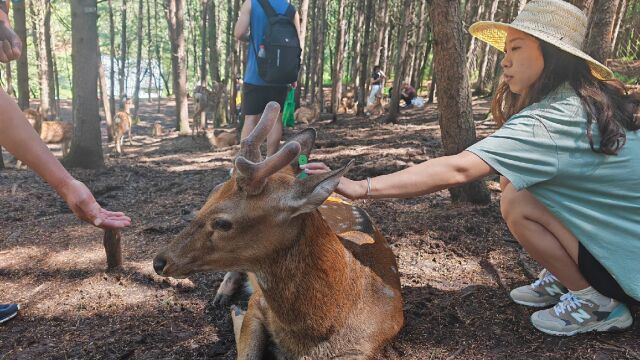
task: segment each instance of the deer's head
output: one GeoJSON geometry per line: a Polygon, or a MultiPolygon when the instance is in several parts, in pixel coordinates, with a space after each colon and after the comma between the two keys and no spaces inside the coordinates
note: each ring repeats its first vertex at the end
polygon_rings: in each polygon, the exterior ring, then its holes
{"type": "Polygon", "coordinates": [[[279,104],[272,102],[267,105],[260,121],[250,135],[242,141],[239,156],[235,159],[233,175],[229,180],[216,186],[194,220],[164,249],[155,258],[153,264],[155,271],[162,276],[183,277],[195,272],[231,270],[244,271],[254,271],[271,255],[293,245],[299,238],[305,214],[315,211],[332,193],[349,166],[324,174],[309,176],[301,179],[294,176],[297,169],[297,157],[302,151],[308,155],[315,139],[315,130],[308,129],[298,134],[288,142],[273,156],[263,159],[259,148],[278,118],[279,104]]]}

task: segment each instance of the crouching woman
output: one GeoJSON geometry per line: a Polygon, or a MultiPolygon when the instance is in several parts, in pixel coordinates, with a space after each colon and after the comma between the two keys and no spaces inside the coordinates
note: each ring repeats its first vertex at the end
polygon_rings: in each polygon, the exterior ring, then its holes
{"type": "MultiPolygon", "coordinates": [[[[626,305],[640,301],[640,170],[640,97],[627,94],[622,83],[614,80],[610,70],[580,50],[585,38],[587,19],[579,9],[561,0],[532,0],[512,23],[479,22],[470,27],[470,33],[504,52],[505,56],[501,63],[504,75],[492,104],[492,113],[500,128],[493,134],[457,155],[437,158],[394,173],[358,181],[342,178],[337,191],[350,198],[406,198],[425,194],[479,179],[492,174],[499,174],[502,190],[501,211],[510,231],[531,256],[545,268],[535,283],[514,289],[510,295],[516,303],[543,309],[532,314],[531,322],[538,329],[551,335],[572,335],[585,332],[622,330],[631,327],[633,318],[626,305]]],[[[306,171],[311,174],[327,170],[323,163],[306,164],[306,171]]]]}

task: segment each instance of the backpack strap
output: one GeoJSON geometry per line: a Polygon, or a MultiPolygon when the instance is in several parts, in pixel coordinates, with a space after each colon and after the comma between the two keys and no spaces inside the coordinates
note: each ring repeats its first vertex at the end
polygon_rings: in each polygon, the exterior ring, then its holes
{"type": "Polygon", "coordinates": [[[286,10],[284,15],[288,17],[293,21],[295,17],[296,11],[293,5],[289,4],[286,10]]]}
{"type": "Polygon", "coordinates": [[[266,14],[269,18],[274,17],[278,15],[269,2],[269,0],[258,0],[259,2],[266,14]]]}

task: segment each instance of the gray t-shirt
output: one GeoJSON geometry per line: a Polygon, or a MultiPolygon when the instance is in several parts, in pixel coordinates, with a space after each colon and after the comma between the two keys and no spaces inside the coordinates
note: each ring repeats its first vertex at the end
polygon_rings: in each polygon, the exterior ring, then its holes
{"type": "MultiPolygon", "coordinates": [[[[626,131],[626,143],[616,156],[611,156],[591,151],[586,132],[586,113],[578,96],[570,85],[564,84],[538,103],[531,105],[512,117],[495,133],[466,149],[478,156],[510,181],[517,190],[526,189],[550,210],[574,235],[587,250],[601,263],[631,297],[640,300],[640,132],[626,131]]],[[[593,128],[593,140],[596,148],[601,140],[596,123],[593,128]]]]}

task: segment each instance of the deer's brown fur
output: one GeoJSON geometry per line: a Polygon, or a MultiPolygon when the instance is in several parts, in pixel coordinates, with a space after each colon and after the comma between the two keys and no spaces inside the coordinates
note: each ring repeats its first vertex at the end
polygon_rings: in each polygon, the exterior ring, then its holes
{"type": "Polygon", "coordinates": [[[318,120],[320,116],[320,109],[319,104],[315,103],[312,107],[308,106],[302,106],[294,111],[294,118],[296,122],[307,124],[313,123],[313,122],[318,120]]]}
{"type": "Polygon", "coordinates": [[[271,102],[265,110],[263,117],[249,137],[243,140],[232,177],[215,189],[192,223],[170,244],[155,257],[154,267],[158,273],[166,276],[183,277],[198,271],[248,271],[255,290],[251,297],[246,314],[233,316],[240,321],[237,347],[239,359],[258,359],[271,350],[279,359],[324,359],[331,358],[368,359],[397,334],[403,323],[402,303],[397,265],[393,253],[366,213],[358,208],[329,196],[347,167],[324,174],[309,176],[303,179],[295,177],[299,152],[309,154],[315,135],[315,130],[307,129],[290,141],[276,154],[263,161],[258,148],[277,119],[279,107],[271,102]]]}
{"type": "Polygon", "coordinates": [[[129,134],[128,135],[128,139],[129,145],[132,145],[132,137],[131,133],[132,129],[132,119],[130,113],[131,106],[132,104],[130,99],[124,99],[122,106],[122,111],[117,112],[114,119],[113,126],[113,133],[115,142],[116,152],[118,154],[123,154],[122,146],[124,138],[125,133],[129,134]]]}
{"type": "Polygon", "coordinates": [[[152,129],[152,137],[159,137],[164,135],[164,131],[162,126],[160,122],[158,121],[156,121],[153,126],[152,129]]]}
{"type": "Polygon", "coordinates": [[[69,150],[74,131],[73,126],[71,123],[63,121],[45,121],[43,116],[39,111],[32,109],[25,109],[23,112],[27,120],[34,128],[44,143],[60,143],[62,148],[63,155],[65,157],[69,150]]]}
{"type": "Polygon", "coordinates": [[[193,90],[194,108],[192,132],[192,137],[194,137],[202,132],[206,133],[207,126],[206,117],[206,112],[216,112],[222,101],[226,96],[223,83],[213,82],[211,91],[206,86],[199,85],[193,90]]]}
{"type": "Polygon", "coordinates": [[[237,129],[236,128],[230,130],[216,129],[211,131],[207,130],[206,134],[212,148],[222,148],[237,145],[237,129]]]}

